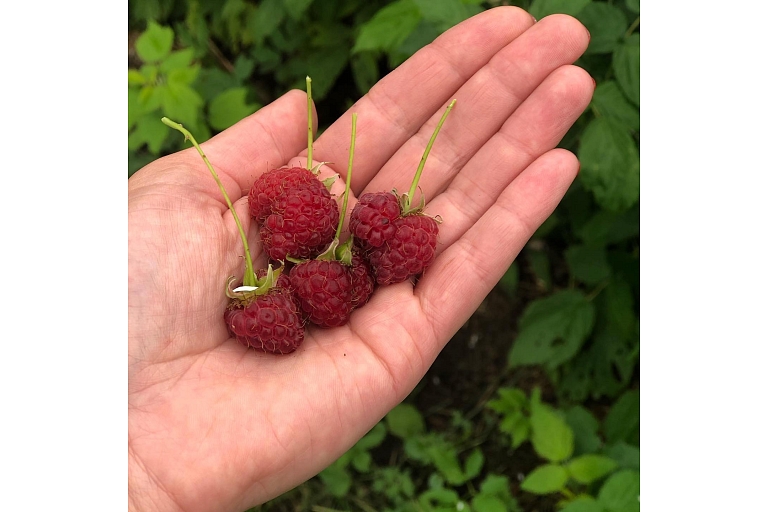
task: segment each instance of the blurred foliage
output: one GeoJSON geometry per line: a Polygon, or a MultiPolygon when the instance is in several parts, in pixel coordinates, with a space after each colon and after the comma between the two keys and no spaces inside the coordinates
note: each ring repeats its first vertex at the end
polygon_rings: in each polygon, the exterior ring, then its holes
{"type": "Polygon", "coordinates": [[[182,139],[170,135],[158,118],[164,115],[184,123],[201,142],[279,97],[290,88],[304,89],[305,75],[313,77],[313,93],[322,123],[337,118],[378,80],[448,28],[479,12],[498,5],[515,5],[528,10],[538,19],[557,12],[576,16],[591,32],[590,46],[576,64],[586,69],[597,82],[592,103],[559,144],[578,155],[582,171],[551,218],[538,230],[499,284],[500,292],[515,296],[526,278],[536,286],[519,318],[509,320],[518,335],[509,338],[508,376],[523,368],[540,367],[553,387],[555,404],[544,404],[539,393],[501,386],[481,414],[469,420],[454,410],[451,428],[434,432],[425,426],[424,413],[406,402],[396,408],[359,443],[317,477],[256,510],[314,510],[441,511],[446,510],[517,511],[524,497],[541,496],[565,512],[639,510],[639,217],[640,63],[639,0],[534,0],[530,1],[422,0],[227,0],[221,3],[192,0],[129,0],[128,140],[129,176],[148,162],[182,148],[182,139]],[[539,460],[526,475],[496,474],[485,458],[501,446],[511,454],[532,452],[539,460]],[[593,412],[607,408],[609,412],[599,419],[593,412]]]}

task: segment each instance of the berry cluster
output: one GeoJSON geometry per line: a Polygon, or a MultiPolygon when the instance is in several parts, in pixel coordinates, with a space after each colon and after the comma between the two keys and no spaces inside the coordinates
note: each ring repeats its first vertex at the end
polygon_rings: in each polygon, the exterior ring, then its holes
{"type": "MultiPolygon", "coordinates": [[[[305,326],[309,323],[322,328],[338,327],[347,323],[353,310],[364,306],[373,294],[375,286],[401,282],[422,273],[434,260],[438,231],[438,220],[424,214],[424,198],[416,208],[411,205],[426,158],[440,128],[454,104],[454,100],[443,115],[425,151],[408,194],[398,195],[396,191],[363,194],[350,216],[350,235],[344,243],[340,240],[350,189],[357,115],[352,113],[352,130],[346,186],[341,209],[329,191],[330,184],[317,178],[319,168],[283,167],[267,171],[255,181],[248,194],[249,213],[257,223],[265,252],[271,261],[267,269],[254,270],[244,230],[218,176],[191,134],[180,125],[163,117],[164,123],[184,133],[197,149],[220,188],[237,224],[245,251],[245,271],[241,285],[233,289],[234,276],[228,279],[225,292],[231,300],[223,316],[229,334],[245,346],[271,353],[287,354],[296,350],[303,343],[305,326]]],[[[308,167],[312,161],[311,80],[307,76],[308,120],[308,167]]]]}

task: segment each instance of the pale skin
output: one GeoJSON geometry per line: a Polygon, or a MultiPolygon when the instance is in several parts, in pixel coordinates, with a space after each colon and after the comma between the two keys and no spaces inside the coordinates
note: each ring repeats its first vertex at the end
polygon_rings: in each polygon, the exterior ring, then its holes
{"type": "MultiPolygon", "coordinates": [[[[241,511],[277,496],[312,477],[340,456],[413,390],[443,348],[491,290],[538,227],[552,213],[579,171],[578,159],[556,145],[588,105],[595,85],[589,74],[573,64],[589,45],[587,30],[572,17],[556,15],[537,21],[515,7],[500,7],[485,12],[449,30],[379,82],[314,142],[313,162],[328,162],[320,176],[341,175],[332,191],[341,196],[347,166],[352,111],[358,114],[354,168],[349,209],[361,193],[396,189],[406,193],[427,143],[448,102],[457,100],[432,149],[419,185],[427,203],[426,213],[442,217],[436,261],[419,280],[378,288],[370,302],[353,314],[347,326],[331,329],[308,328],[303,345],[294,354],[278,356],[247,349],[229,337],[222,317],[228,301],[223,291],[226,278],[243,275],[243,247],[234,219],[208,169],[193,147],[150,163],[129,179],[128,414],[129,505],[131,510],[241,511]]],[[[304,91],[292,91],[202,145],[228,193],[245,228],[256,269],[267,265],[255,225],[248,216],[247,192],[258,175],[279,165],[306,165],[307,105],[304,91]]]]}

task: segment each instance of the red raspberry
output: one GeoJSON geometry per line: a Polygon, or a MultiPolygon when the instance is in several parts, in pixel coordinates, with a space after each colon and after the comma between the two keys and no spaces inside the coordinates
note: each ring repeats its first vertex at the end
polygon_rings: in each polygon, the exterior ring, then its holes
{"type": "Polygon", "coordinates": [[[290,190],[287,196],[276,201],[277,211],[267,216],[260,232],[265,251],[272,260],[284,261],[288,255],[298,259],[305,259],[314,257],[333,240],[339,219],[339,206],[322,183],[314,179],[320,186],[312,184],[305,184],[290,190]]]}
{"type": "Polygon", "coordinates": [[[311,260],[298,264],[290,270],[290,278],[294,291],[294,295],[298,300],[303,311],[311,322],[321,327],[334,327],[342,325],[348,321],[352,308],[352,279],[347,266],[339,261],[311,260]]]}
{"type": "Polygon", "coordinates": [[[357,252],[353,252],[351,263],[351,267],[348,267],[352,282],[352,305],[353,309],[360,307],[367,303],[374,290],[375,282],[372,269],[363,256],[357,252]]]}
{"type": "Polygon", "coordinates": [[[438,231],[438,224],[433,218],[423,215],[416,214],[403,217],[394,221],[396,231],[393,237],[380,247],[375,247],[368,254],[369,262],[375,274],[377,283],[383,285],[401,282],[422,272],[434,260],[438,231]]]}
{"type": "Polygon", "coordinates": [[[303,167],[295,167],[291,168],[283,167],[284,168],[273,169],[263,174],[254,182],[249,193],[248,201],[251,215],[261,222],[273,211],[273,205],[277,200],[286,196],[288,191],[300,185],[315,182],[322,185],[313,173],[303,167]]]}
{"type": "Polygon", "coordinates": [[[395,234],[396,229],[393,223],[401,214],[400,205],[398,199],[394,194],[387,192],[379,192],[377,193],[366,193],[361,196],[350,217],[349,229],[359,246],[366,250],[375,247],[380,247],[395,234]]]}
{"type": "Polygon", "coordinates": [[[237,307],[226,310],[224,317],[229,334],[234,337],[243,345],[272,353],[286,354],[295,351],[304,340],[304,327],[298,311],[290,293],[280,288],[275,288],[265,294],[256,297],[244,307],[237,307]]]}

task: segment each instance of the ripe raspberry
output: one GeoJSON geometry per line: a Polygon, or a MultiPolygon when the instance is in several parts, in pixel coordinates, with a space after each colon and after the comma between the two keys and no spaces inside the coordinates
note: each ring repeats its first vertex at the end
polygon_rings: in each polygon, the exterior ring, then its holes
{"type": "Polygon", "coordinates": [[[290,190],[287,196],[276,201],[277,212],[267,216],[261,228],[260,233],[265,250],[271,259],[284,261],[288,255],[298,259],[312,258],[333,240],[339,218],[339,206],[322,183],[314,179],[320,186],[305,184],[290,190]]]}
{"type": "Polygon", "coordinates": [[[355,250],[352,255],[351,266],[347,268],[351,276],[352,286],[352,308],[355,309],[362,306],[367,303],[374,290],[375,284],[375,280],[372,269],[368,263],[362,255],[355,250]]]}
{"type": "Polygon", "coordinates": [[[438,231],[438,224],[432,217],[416,214],[399,218],[394,221],[396,231],[393,237],[380,247],[373,248],[368,254],[369,262],[376,277],[377,283],[383,285],[401,282],[422,272],[434,260],[438,231]]]}
{"type": "Polygon", "coordinates": [[[304,340],[304,330],[302,321],[289,292],[280,288],[274,288],[265,294],[254,297],[244,308],[234,305],[226,310],[224,317],[229,334],[234,337],[243,345],[270,353],[285,354],[295,351],[304,340]]]}
{"type": "Polygon", "coordinates": [[[298,264],[290,270],[290,278],[294,291],[294,295],[298,300],[303,311],[311,322],[321,327],[334,327],[342,325],[348,321],[352,308],[352,279],[347,266],[339,261],[311,260],[298,264]]]}
{"type": "Polygon", "coordinates": [[[393,223],[400,216],[401,210],[398,199],[394,194],[387,192],[366,193],[361,196],[350,217],[349,229],[359,246],[366,250],[375,247],[379,247],[395,234],[396,229],[393,223]]]}
{"type": "Polygon", "coordinates": [[[263,174],[255,181],[250,190],[248,200],[251,215],[261,223],[269,214],[273,213],[273,205],[279,199],[287,196],[288,191],[301,185],[315,182],[322,185],[313,173],[302,167],[283,168],[273,169],[263,174]]]}

